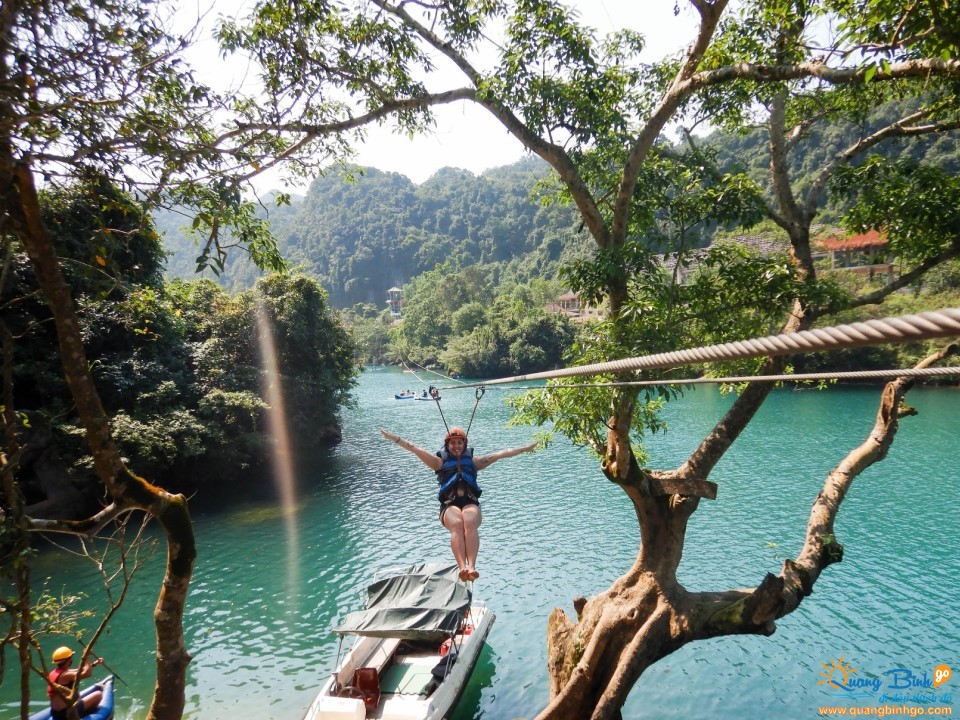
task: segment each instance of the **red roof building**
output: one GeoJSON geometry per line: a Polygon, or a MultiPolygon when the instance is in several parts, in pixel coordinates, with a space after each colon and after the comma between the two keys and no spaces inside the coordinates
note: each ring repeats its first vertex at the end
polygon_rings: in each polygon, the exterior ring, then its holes
{"type": "Polygon", "coordinates": [[[871,230],[865,233],[844,237],[827,237],[816,240],[814,245],[826,253],[831,269],[843,269],[872,278],[877,275],[885,275],[892,280],[895,272],[893,263],[888,251],[888,240],[885,234],[876,230],[871,230]]]}
{"type": "Polygon", "coordinates": [[[596,308],[588,304],[583,302],[579,295],[571,291],[562,294],[555,302],[546,304],[546,310],[551,313],[566,315],[572,319],[581,321],[591,319],[601,319],[606,315],[602,308],[596,308]]]}

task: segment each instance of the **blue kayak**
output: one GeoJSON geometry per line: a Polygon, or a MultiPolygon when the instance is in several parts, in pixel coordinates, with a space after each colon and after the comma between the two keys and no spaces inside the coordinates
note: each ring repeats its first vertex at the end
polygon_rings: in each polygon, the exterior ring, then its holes
{"type": "MultiPolygon", "coordinates": [[[[91,686],[85,690],[81,692],[81,697],[85,697],[99,688],[103,690],[103,697],[97,710],[90,714],[84,716],[84,720],[111,720],[114,716],[114,704],[113,677],[109,676],[104,680],[91,686]]],[[[29,720],[51,720],[51,711],[48,706],[47,708],[31,715],[29,720]]]]}

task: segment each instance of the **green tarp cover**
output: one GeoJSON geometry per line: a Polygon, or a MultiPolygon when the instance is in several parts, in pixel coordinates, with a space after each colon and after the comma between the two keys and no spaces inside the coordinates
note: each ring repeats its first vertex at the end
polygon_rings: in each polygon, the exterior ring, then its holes
{"type": "Polygon", "coordinates": [[[422,564],[407,568],[402,572],[375,582],[367,587],[367,602],[364,610],[350,613],[333,632],[341,634],[350,634],[389,638],[438,640],[455,633],[471,602],[471,595],[466,585],[457,579],[457,566],[430,565],[422,564]]]}

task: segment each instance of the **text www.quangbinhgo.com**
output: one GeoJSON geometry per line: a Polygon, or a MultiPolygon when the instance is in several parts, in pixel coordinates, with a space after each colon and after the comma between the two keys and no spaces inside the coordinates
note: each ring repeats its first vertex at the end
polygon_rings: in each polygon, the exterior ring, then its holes
{"type": "Polygon", "coordinates": [[[932,716],[947,716],[952,715],[952,708],[943,706],[932,706],[928,707],[886,704],[887,705],[863,706],[823,706],[818,708],[818,716],[868,716],[879,717],[898,716],[915,717],[925,715],[932,716]]]}

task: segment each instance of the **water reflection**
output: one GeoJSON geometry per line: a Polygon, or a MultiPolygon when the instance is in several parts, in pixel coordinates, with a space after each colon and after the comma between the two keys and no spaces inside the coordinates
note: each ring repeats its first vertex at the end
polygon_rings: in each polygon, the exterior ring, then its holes
{"type": "Polygon", "coordinates": [[[495,682],[497,654],[488,642],[482,649],[469,681],[453,713],[449,720],[479,720],[482,716],[482,698],[490,695],[495,682]]]}

